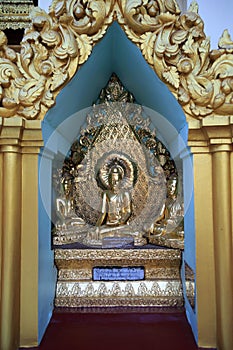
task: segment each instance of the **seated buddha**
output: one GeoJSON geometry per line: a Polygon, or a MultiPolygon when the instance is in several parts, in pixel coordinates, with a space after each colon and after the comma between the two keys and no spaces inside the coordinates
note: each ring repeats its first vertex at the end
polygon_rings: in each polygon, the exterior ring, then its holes
{"type": "Polygon", "coordinates": [[[56,223],[55,228],[56,226],[57,231],[64,231],[71,230],[78,226],[83,225],[85,225],[85,221],[81,218],[77,216],[75,212],[71,194],[72,184],[72,178],[70,174],[68,174],[63,179],[61,192],[62,192],[61,196],[56,199],[56,212],[57,216],[59,219],[56,223]]]}
{"type": "Polygon", "coordinates": [[[122,189],[120,185],[123,177],[123,169],[118,165],[114,165],[111,169],[108,176],[109,188],[103,192],[102,198],[102,202],[101,215],[97,222],[98,227],[105,223],[106,226],[112,227],[116,227],[127,224],[127,222],[131,214],[131,204],[130,193],[127,191],[122,189]]]}
{"type": "Polygon", "coordinates": [[[183,208],[181,204],[177,198],[177,183],[178,179],[176,175],[172,175],[167,182],[167,198],[164,206],[161,212],[161,215],[154,225],[151,238],[153,242],[153,240],[157,240],[157,243],[166,243],[173,240],[178,240],[182,241],[184,237],[183,224],[183,208]]]}
{"type": "Polygon", "coordinates": [[[134,243],[134,245],[143,245],[147,242],[145,240],[139,232],[137,232],[130,227],[129,220],[132,214],[132,204],[131,195],[129,191],[123,187],[124,170],[119,164],[115,164],[110,167],[108,175],[108,188],[104,190],[102,194],[102,198],[101,213],[97,221],[96,226],[96,232],[100,240],[107,238],[115,238],[122,242],[126,241],[129,243],[134,243]]]}

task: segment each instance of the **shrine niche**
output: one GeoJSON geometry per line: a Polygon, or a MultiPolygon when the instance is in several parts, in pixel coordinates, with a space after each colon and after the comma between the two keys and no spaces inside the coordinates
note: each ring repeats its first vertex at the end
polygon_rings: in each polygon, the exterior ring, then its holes
{"type": "MultiPolygon", "coordinates": [[[[38,248],[38,155],[43,142],[40,122],[55,103],[58,94],[87,60],[95,44],[102,38],[113,21],[117,21],[130,40],[137,45],[148,64],[173,94],[183,110],[189,125],[188,145],[193,156],[195,214],[195,244],[191,245],[186,239],[186,253],[193,252],[196,260],[188,261],[196,272],[195,276],[197,293],[196,316],[193,326],[194,332],[198,332],[198,345],[211,347],[224,346],[232,348],[232,300],[231,296],[232,286],[232,224],[228,209],[232,206],[231,184],[232,180],[232,73],[233,42],[226,29],[220,39],[218,50],[210,50],[210,42],[204,32],[204,24],[198,13],[198,6],[194,1],[186,13],[181,12],[175,0],[159,0],[151,2],[113,1],[53,1],[48,14],[39,8],[34,9],[30,16],[30,24],[17,51],[8,45],[6,34],[0,32],[0,63],[1,168],[3,176],[1,192],[4,203],[0,220],[9,224],[2,227],[3,247],[1,308],[2,312],[1,335],[1,346],[22,337],[21,345],[31,346],[27,339],[38,342],[38,290],[40,283],[37,273],[39,269],[47,272],[48,264],[44,268],[39,265],[44,258],[38,248]],[[28,288],[28,281],[36,288],[28,288]],[[7,268],[14,265],[14,269],[7,268]],[[220,330],[216,336],[216,329],[220,330]]],[[[81,256],[72,251],[56,249],[55,256],[57,267],[62,266],[59,274],[60,284],[57,290],[56,305],[67,305],[72,291],[79,300],[81,295],[101,296],[106,299],[106,287],[99,282],[97,289],[92,285],[65,284],[77,277],[91,281],[94,262],[104,261],[108,263],[111,256],[104,254],[104,249],[98,249],[99,254],[91,254],[83,248],[81,256]],[[67,269],[67,259],[79,261],[79,269],[67,269]]],[[[166,261],[164,270],[144,268],[146,278],[167,278],[165,285],[139,282],[136,293],[143,301],[148,296],[170,295],[176,289],[182,295],[181,283],[169,285],[167,270],[174,278],[179,275],[180,250],[172,249],[168,260],[162,248],[158,263],[166,261]]],[[[136,260],[141,263],[141,248],[126,249],[124,264],[136,260]]],[[[121,294],[122,298],[135,292],[131,285],[122,286],[115,284],[112,288],[112,295],[121,294]]],[[[146,238],[164,239],[164,225],[155,226],[155,232],[146,238]]],[[[52,302],[48,303],[50,308],[40,301],[43,308],[51,311],[52,302]]],[[[148,250],[148,262],[156,249],[148,250]]],[[[114,257],[118,256],[119,249],[113,249],[114,257]]],[[[189,298],[193,307],[192,287],[189,298]]],[[[45,249],[48,255],[50,248],[49,243],[45,249]]],[[[46,275],[45,279],[48,284],[52,281],[46,275]]],[[[114,259],[116,265],[121,259],[114,259]]],[[[175,184],[175,176],[171,180],[175,184]]],[[[181,298],[178,304],[182,305],[181,298]]]]}
{"type": "Polygon", "coordinates": [[[61,307],[163,306],[179,307],[184,305],[182,283],[180,277],[181,258],[184,247],[183,204],[181,192],[177,187],[182,185],[180,172],[166,147],[157,136],[157,131],[143,107],[135,103],[134,96],[124,88],[117,76],[113,73],[107,85],[101,92],[97,101],[87,113],[85,122],[78,132],[77,138],[73,141],[61,167],[54,172],[54,184],[57,189],[54,202],[55,210],[53,233],[53,247],[55,251],[55,261],[58,271],[56,290],[55,305],[61,307]]]}
{"type": "Polygon", "coordinates": [[[147,244],[155,244],[183,249],[184,242],[183,219],[183,203],[177,187],[182,185],[178,178],[178,173],[176,165],[165,145],[156,136],[156,130],[152,128],[151,120],[146,114],[142,106],[133,103],[134,97],[124,89],[117,77],[113,75],[106,88],[102,90],[98,102],[87,115],[85,125],[78,133],[77,139],[72,143],[69,153],[65,159],[62,168],[54,175],[56,188],[56,215],[54,220],[53,239],[54,246],[76,243],[89,247],[108,248],[134,246],[143,246],[147,244]]]}

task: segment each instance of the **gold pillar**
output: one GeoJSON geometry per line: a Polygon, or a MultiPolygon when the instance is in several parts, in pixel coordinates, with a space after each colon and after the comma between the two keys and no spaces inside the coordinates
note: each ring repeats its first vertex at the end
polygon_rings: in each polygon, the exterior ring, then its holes
{"type": "MultiPolygon", "coordinates": [[[[232,233],[231,231],[232,237],[232,253],[233,251],[233,153],[232,151],[230,156],[231,158],[230,168],[231,166],[230,170],[231,178],[231,212],[232,224],[231,222],[232,226],[232,233]]],[[[232,119],[232,125],[233,123],[233,117],[232,119]]]]}
{"type": "Polygon", "coordinates": [[[215,250],[216,287],[217,303],[217,345],[219,350],[228,350],[233,349],[233,274],[232,245],[232,228],[231,205],[231,193],[230,152],[232,149],[232,145],[222,144],[224,145],[213,145],[211,149],[213,153],[213,196],[214,218],[214,228],[215,250]]]}
{"type": "Polygon", "coordinates": [[[16,350],[19,343],[19,322],[20,278],[20,242],[21,238],[20,219],[20,209],[21,205],[20,201],[21,187],[21,165],[20,142],[20,138],[22,126],[22,120],[17,118],[14,122],[11,120],[5,120],[1,121],[0,149],[2,161],[2,215],[1,219],[2,223],[1,231],[2,235],[1,240],[2,245],[1,258],[2,263],[1,270],[1,299],[0,332],[0,337],[1,341],[0,346],[1,350],[16,350]]]}
{"type": "Polygon", "coordinates": [[[40,121],[34,120],[36,121],[25,121],[25,125],[22,137],[22,189],[21,222],[21,284],[20,307],[20,346],[34,346],[38,345],[38,192],[39,188],[38,177],[38,155],[42,144],[41,125],[40,121]]]}
{"type": "Polygon", "coordinates": [[[37,306],[38,283],[37,272],[38,268],[37,225],[38,220],[37,215],[37,201],[38,181],[37,177],[38,163],[38,154],[42,141],[40,125],[40,121],[26,121],[20,118],[12,118],[8,119],[0,119],[0,187],[2,199],[2,208],[0,208],[1,236],[1,288],[0,311],[0,350],[17,350],[19,346],[20,334],[24,329],[25,320],[31,323],[31,328],[36,323],[33,336],[37,339],[37,318],[38,313],[37,306]],[[33,283],[29,286],[28,287],[28,283],[33,283]],[[34,162],[31,161],[34,156],[34,162]],[[33,317],[30,315],[34,312],[33,317]]]}
{"type": "Polygon", "coordinates": [[[195,224],[196,238],[196,287],[197,309],[198,339],[198,345],[201,347],[216,347],[216,303],[215,286],[214,253],[213,219],[212,196],[212,160],[209,151],[208,143],[200,127],[199,123],[190,123],[189,128],[189,144],[193,157],[194,185],[195,224]]]}
{"type": "Polygon", "coordinates": [[[196,248],[196,257],[198,320],[198,330],[199,336],[198,345],[204,347],[216,347],[220,350],[229,350],[233,349],[233,304],[232,293],[233,289],[232,248],[232,204],[233,199],[232,178],[232,129],[233,119],[227,116],[216,117],[207,117],[201,121],[191,122],[190,127],[189,143],[194,154],[194,180],[195,202],[196,248]]]}
{"type": "MultiPolygon", "coordinates": [[[[1,300],[2,300],[1,290],[2,292],[2,257],[3,259],[2,254],[3,250],[2,249],[2,240],[3,236],[2,225],[2,214],[3,202],[4,201],[0,200],[0,316],[2,312],[1,308],[2,306],[1,300]]],[[[3,193],[3,152],[2,154],[0,150],[0,195],[4,194],[3,193]]],[[[0,331],[0,340],[1,338],[1,329],[0,331]]],[[[1,124],[0,126],[0,133],[1,131],[1,124]]]]}

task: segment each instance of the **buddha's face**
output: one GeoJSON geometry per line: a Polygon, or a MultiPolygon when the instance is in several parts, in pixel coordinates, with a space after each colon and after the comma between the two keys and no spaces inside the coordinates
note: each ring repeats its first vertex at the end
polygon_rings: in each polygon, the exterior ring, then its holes
{"type": "Polygon", "coordinates": [[[168,180],[167,186],[168,194],[169,196],[173,196],[175,195],[177,182],[175,178],[168,180]]]}
{"type": "Polygon", "coordinates": [[[68,197],[70,193],[71,182],[67,180],[63,182],[65,183],[63,185],[64,191],[64,193],[66,197],[68,197]]]}
{"type": "Polygon", "coordinates": [[[117,173],[112,173],[110,176],[109,181],[110,187],[113,191],[117,191],[115,190],[119,189],[120,182],[120,178],[119,173],[115,172],[117,173]]]}

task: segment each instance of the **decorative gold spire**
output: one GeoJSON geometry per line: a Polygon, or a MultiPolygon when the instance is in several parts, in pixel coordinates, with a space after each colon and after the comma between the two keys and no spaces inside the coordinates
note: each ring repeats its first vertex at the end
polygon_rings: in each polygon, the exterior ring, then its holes
{"type": "Polygon", "coordinates": [[[218,45],[220,49],[225,49],[230,51],[228,52],[233,52],[233,41],[227,29],[226,28],[223,32],[223,33],[219,40],[218,45]]]}

